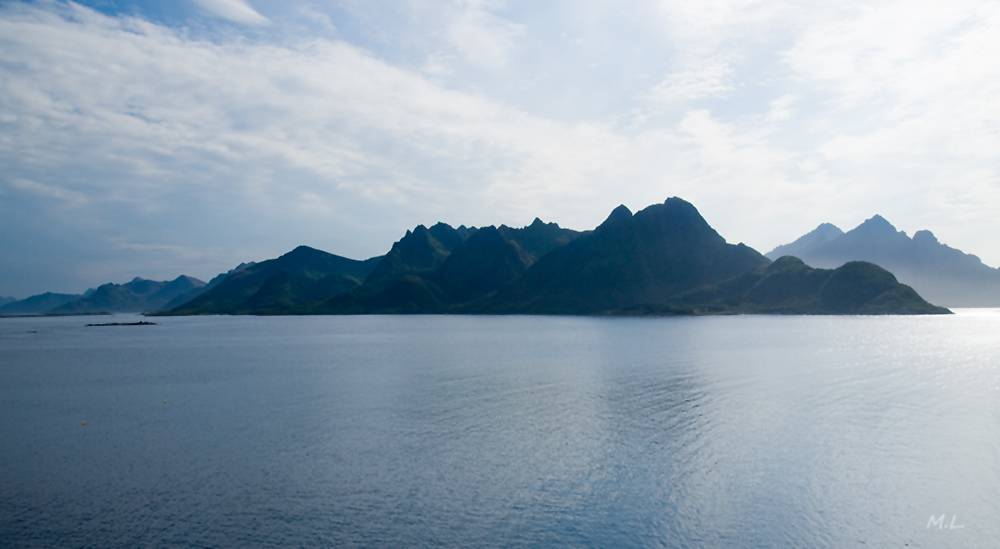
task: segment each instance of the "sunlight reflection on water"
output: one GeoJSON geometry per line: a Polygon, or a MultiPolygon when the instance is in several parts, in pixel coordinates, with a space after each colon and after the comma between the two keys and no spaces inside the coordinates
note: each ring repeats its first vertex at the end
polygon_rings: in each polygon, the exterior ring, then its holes
{"type": "Polygon", "coordinates": [[[209,317],[156,319],[157,327],[84,328],[81,319],[0,319],[0,531],[0,539],[15,546],[286,545],[796,547],[888,546],[989,547],[997,537],[1000,506],[1000,347],[998,311],[960,310],[948,317],[747,317],[654,319],[537,317],[209,317]],[[965,527],[952,530],[927,521],[944,513],[965,527]]]}

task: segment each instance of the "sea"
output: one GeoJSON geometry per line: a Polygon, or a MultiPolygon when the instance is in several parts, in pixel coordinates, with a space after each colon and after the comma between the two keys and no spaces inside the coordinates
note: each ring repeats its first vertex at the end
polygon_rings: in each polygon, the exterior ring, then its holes
{"type": "Polygon", "coordinates": [[[457,316],[141,317],[136,315],[0,319],[0,547],[515,547],[826,548],[858,547],[991,548],[1000,546],[1000,310],[978,309],[945,316],[750,316],[650,318],[519,316],[457,316]],[[144,321],[156,325],[86,326],[144,321]]]}

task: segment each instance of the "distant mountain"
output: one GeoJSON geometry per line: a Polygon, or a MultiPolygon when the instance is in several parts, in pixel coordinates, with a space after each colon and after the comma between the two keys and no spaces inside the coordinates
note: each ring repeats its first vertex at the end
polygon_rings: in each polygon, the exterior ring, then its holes
{"type": "MultiPolygon", "coordinates": [[[[773,260],[782,255],[793,255],[811,266],[821,268],[834,268],[851,261],[867,261],[878,265],[892,272],[901,282],[910,286],[931,303],[951,307],[1000,307],[1000,271],[984,265],[978,257],[950,247],[939,242],[930,231],[919,231],[911,238],[877,214],[852,230],[824,241],[822,238],[809,238],[815,231],[785,246],[780,246],[766,255],[773,260]]],[[[832,231],[827,230],[826,235],[833,235],[832,231]]]]}
{"type": "Polygon", "coordinates": [[[237,270],[220,279],[213,288],[164,313],[174,315],[207,314],[292,314],[300,312],[306,305],[322,301],[360,285],[366,276],[370,275],[382,258],[378,257],[360,261],[344,258],[305,246],[301,246],[275,259],[265,261],[237,270]]]}
{"type": "Polygon", "coordinates": [[[19,300],[16,299],[11,297],[4,297],[0,296],[0,307],[19,300]]]}
{"type": "Polygon", "coordinates": [[[764,255],[773,261],[783,256],[792,256],[799,257],[839,237],[845,233],[842,230],[835,226],[829,223],[821,223],[817,228],[789,244],[780,245],[770,252],[764,255]]]}
{"type": "Polygon", "coordinates": [[[60,294],[48,292],[43,294],[32,296],[22,300],[13,302],[0,307],[0,315],[38,315],[47,313],[52,310],[65,304],[82,297],[80,294],[60,294]]]}
{"type": "Polygon", "coordinates": [[[172,281],[152,281],[137,277],[127,284],[106,284],[99,287],[91,295],[74,300],[50,310],[52,314],[76,314],[98,312],[151,312],[159,310],[170,301],[190,291],[204,287],[207,283],[191,277],[183,275],[172,281]]]}
{"type": "Polygon", "coordinates": [[[201,294],[215,287],[225,278],[229,275],[243,270],[256,264],[254,261],[247,263],[242,263],[235,268],[214,277],[204,286],[193,288],[175,297],[157,309],[157,312],[162,311],[168,311],[184,304],[201,294]]]}
{"type": "Polygon", "coordinates": [[[491,225],[480,229],[460,227],[455,229],[441,222],[428,229],[421,225],[395,243],[383,261],[360,287],[313,307],[309,312],[327,314],[364,314],[433,313],[450,311],[456,306],[482,297],[513,281],[545,254],[576,239],[581,233],[560,227],[554,223],[547,224],[536,218],[530,226],[517,229],[502,225],[498,228],[491,225]]]}
{"type": "Polygon", "coordinates": [[[689,291],[671,299],[667,311],[707,314],[729,313],[754,314],[942,314],[949,310],[926,303],[911,287],[899,283],[891,273],[874,264],[865,262],[849,262],[833,270],[811,268],[794,256],[783,256],[772,263],[758,267],[740,276],[722,283],[689,291]]]}

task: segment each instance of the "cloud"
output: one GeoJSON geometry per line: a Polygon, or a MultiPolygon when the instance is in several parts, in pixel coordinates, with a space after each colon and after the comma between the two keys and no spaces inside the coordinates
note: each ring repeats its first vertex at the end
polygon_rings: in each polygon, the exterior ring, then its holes
{"type": "Polygon", "coordinates": [[[82,204],[88,201],[87,197],[82,193],[76,191],[25,179],[17,178],[12,178],[8,183],[12,188],[27,192],[41,197],[52,198],[62,201],[72,203],[82,204]]]}
{"type": "Polygon", "coordinates": [[[154,252],[158,255],[166,255],[169,259],[193,260],[202,260],[207,254],[205,250],[191,247],[165,244],[157,244],[126,242],[116,238],[113,242],[117,242],[117,248],[123,250],[139,252],[154,252]]]}
{"type": "Polygon", "coordinates": [[[462,3],[461,9],[453,16],[446,29],[446,36],[455,52],[467,62],[482,68],[495,69],[503,67],[508,63],[511,53],[515,49],[518,38],[524,34],[525,30],[524,26],[513,23],[490,12],[488,8],[498,6],[486,2],[478,1],[467,1],[462,3]]]}
{"type": "Polygon", "coordinates": [[[149,213],[204,205],[223,218],[229,211],[264,212],[263,218],[287,215],[325,225],[339,219],[343,223],[378,208],[405,217],[381,238],[380,248],[393,240],[401,228],[464,210],[476,224],[545,214],[543,204],[581,192],[580,183],[622,151],[599,128],[585,124],[566,125],[535,118],[481,96],[457,92],[430,82],[418,74],[392,66],[345,42],[311,39],[283,45],[238,42],[218,44],[186,37],[183,32],[129,18],[110,18],[73,5],[56,10],[24,7],[0,19],[0,112],[18,113],[3,129],[10,139],[0,144],[0,159],[16,177],[34,181],[60,181],[61,187],[103,203],[117,202],[149,213]],[[303,210],[301,196],[324,206],[303,210]]]}
{"type": "Polygon", "coordinates": [[[648,95],[649,99],[663,107],[670,107],[679,102],[711,98],[725,97],[733,89],[733,73],[732,62],[720,56],[703,58],[686,62],[681,70],[673,72],[663,77],[662,81],[655,85],[648,95]]]}
{"type": "Polygon", "coordinates": [[[676,194],[694,202],[724,237],[767,250],[827,221],[848,228],[878,212],[909,232],[928,227],[945,242],[1000,264],[1000,251],[988,236],[1000,229],[994,212],[999,208],[1000,69],[992,60],[1000,44],[1000,12],[965,0],[945,10],[930,3],[806,5],[788,2],[713,1],[703,5],[667,3],[654,16],[612,17],[638,7],[568,9],[529,19],[524,4],[437,4],[408,28],[410,11],[388,25],[379,18],[388,4],[360,19],[327,11],[309,17],[338,22],[335,40],[281,31],[288,19],[276,15],[267,32],[205,36],[132,17],[110,17],[70,2],[0,4],[0,191],[0,238],[66,239],[85,234],[96,258],[122,267],[154,264],[154,254],[167,254],[181,272],[208,278],[216,273],[185,270],[212,257],[211,269],[225,270],[243,261],[265,259],[304,243],[358,259],[381,253],[407,228],[440,220],[457,224],[528,223],[536,215],[576,229],[592,228],[619,202],[637,209],[676,194]],[[588,36],[587,47],[543,39],[559,22],[570,36],[588,36]],[[343,37],[384,33],[361,47],[343,37]],[[120,247],[122,233],[147,247],[120,247]],[[212,250],[199,258],[170,250],[212,250]],[[442,70],[425,73],[428,55],[442,70]],[[599,59],[607,43],[614,55],[599,59]],[[418,45],[411,57],[399,52],[418,45]]]}
{"type": "Polygon", "coordinates": [[[268,19],[260,14],[247,4],[245,0],[194,0],[194,2],[204,9],[211,12],[220,17],[239,23],[250,25],[265,25],[271,23],[268,19]]]}

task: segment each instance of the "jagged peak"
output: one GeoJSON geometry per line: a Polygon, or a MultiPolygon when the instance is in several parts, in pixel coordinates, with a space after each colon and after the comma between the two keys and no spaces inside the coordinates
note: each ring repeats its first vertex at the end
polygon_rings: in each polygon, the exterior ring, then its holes
{"type": "Polygon", "coordinates": [[[599,229],[603,227],[614,225],[631,218],[633,214],[626,206],[622,204],[614,209],[607,218],[598,228],[599,229]]]}
{"type": "Polygon", "coordinates": [[[533,221],[529,226],[532,227],[540,227],[545,225],[545,224],[539,217],[535,217],[533,221]]]}
{"type": "Polygon", "coordinates": [[[485,226],[478,229],[475,236],[477,236],[481,233],[484,235],[499,234],[499,229],[493,225],[488,225],[490,226],[485,226]]]}
{"type": "Polygon", "coordinates": [[[670,197],[665,200],[664,204],[669,205],[689,207],[693,207],[693,204],[679,197],[673,196],[675,197],[670,197]]]}

